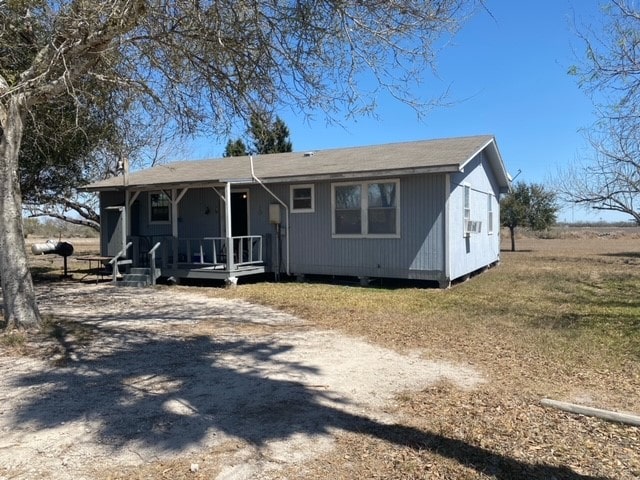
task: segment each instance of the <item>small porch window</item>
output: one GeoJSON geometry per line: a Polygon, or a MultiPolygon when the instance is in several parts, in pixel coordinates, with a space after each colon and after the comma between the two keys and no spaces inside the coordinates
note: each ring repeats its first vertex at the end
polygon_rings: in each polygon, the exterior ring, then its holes
{"type": "Polygon", "coordinates": [[[170,221],[171,202],[169,196],[163,190],[158,192],[149,192],[149,219],[150,223],[169,223],[170,221]]]}
{"type": "Polygon", "coordinates": [[[292,185],[290,191],[290,197],[291,213],[311,213],[315,211],[314,198],[314,185],[310,184],[305,185],[292,185]]]}

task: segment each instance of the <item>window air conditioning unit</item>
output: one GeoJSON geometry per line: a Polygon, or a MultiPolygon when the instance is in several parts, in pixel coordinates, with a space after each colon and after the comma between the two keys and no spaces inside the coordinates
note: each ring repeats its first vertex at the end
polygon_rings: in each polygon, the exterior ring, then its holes
{"type": "Polygon", "coordinates": [[[467,220],[465,223],[465,234],[467,235],[471,233],[480,233],[481,231],[482,222],[480,221],[467,220]]]}

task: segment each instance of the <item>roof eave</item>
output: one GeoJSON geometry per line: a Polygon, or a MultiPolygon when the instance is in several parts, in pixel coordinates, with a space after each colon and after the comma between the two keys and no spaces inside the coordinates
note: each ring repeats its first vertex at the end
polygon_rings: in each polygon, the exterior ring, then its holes
{"type": "Polygon", "coordinates": [[[442,165],[435,167],[419,167],[376,170],[353,172],[346,172],[326,174],[317,174],[267,177],[259,177],[264,183],[287,183],[302,182],[319,181],[344,180],[360,178],[377,178],[399,176],[415,174],[442,173],[449,173],[458,171],[460,165],[456,164],[442,165]]]}
{"type": "Polygon", "coordinates": [[[501,190],[504,189],[509,190],[511,185],[510,177],[507,171],[499,150],[497,144],[495,137],[491,137],[488,141],[481,146],[460,165],[460,171],[463,171],[465,166],[481,152],[486,149],[488,153],[488,157],[500,186],[501,190]]]}
{"type": "MultiPolygon", "coordinates": [[[[332,180],[345,180],[359,178],[377,178],[418,174],[452,173],[458,171],[460,167],[457,163],[430,167],[420,167],[377,170],[323,174],[263,177],[259,177],[264,183],[289,183],[332,180]]],[[[205,181],[147,184],[110,185],[93,187],[89,185],[81,188],[82,191],[92,191],[97,192],[135,190],[155,190],[175,188],[193,188],[216,187],[222,186],[227,183],[231,183],[239,185],[248,185],[254,183],[253,179],[214,179],[205,181]]]]}

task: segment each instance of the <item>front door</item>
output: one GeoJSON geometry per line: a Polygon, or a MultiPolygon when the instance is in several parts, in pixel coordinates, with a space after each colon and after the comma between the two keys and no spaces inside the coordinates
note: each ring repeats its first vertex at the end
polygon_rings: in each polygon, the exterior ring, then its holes
{"type": "Polygon", "coordinates": [[[248,192],[246,191],[239,191],[235,192],[231,192],[231,227],[232,236],[236,237],[249,235],[248,192]]]}

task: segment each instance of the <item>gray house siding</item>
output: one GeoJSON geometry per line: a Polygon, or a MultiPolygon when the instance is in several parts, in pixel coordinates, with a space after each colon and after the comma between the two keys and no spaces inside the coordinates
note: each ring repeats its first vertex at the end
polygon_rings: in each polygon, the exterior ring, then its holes
{"type": "Polygon", "coordinates": [[[449,203],[449,209],[450,279],[453,280],[499,261],[500,255],[499,208],[499,189],[485,155],[481,152],[466,165],[463,172],[451,175],[451,193],[449,203]],[[464,194],[465,186],[470,186],[470,219],[482,222],[481,231],[464,236],[464,194]],[[493,232],[488,231],[488,200],[491,194],[493,215],[493,232]]]}
{"type": "MultiPolygon", "coordinates": [[[[465,167],[465,171],[458,174],[424,174],[398,177],[400,189],[400,238],[334,238],[332,234],[332,181],[313,182],[315,210],[308,213],[290,213],[290,273],[434,280],[442,282],[462,276],[499,260],[498,189],[495,179],[487,171],[486,161],[481,153],[465,167]],[[471,188],[471,218],[482,220],[482,233],[464,237],[464,187],[467,183],[471,188]],[[487,233],[487,193],[493,198],[494,233],[487,233]],[[451,179],[449,206],[449,234],[445,236],[445,196],[447,178],[451,179]],[[448,237],[450,273],[447,279],[445,242],[448,237]]],[[[224,236],[224,203],[211,187],[188,189],[178,205],[178,234],[180,239],[196,239],[224,236]]],[[[237,186],[231,190],[247,192],[249,208],[249,234],[263,236],[263,256],[267,271],[276,271],[275,259],[280,257],[282,273],[286,265],[286,216],[283,208],[279,253],[275,226],[269,222],[269,205],[279,202],[259,184],[237,186]]],[[[131,234],[148,248],[157,241],[171,236],[171,223],[154,224],[149,221],[149,192],[140,192],[131,209],[131,234]]],[[[101,207],[103,212],[101,250],[113,256],[120,247],[122,222],[118,223],[105,207],[125,204],[122,192],[101,192],[101,207]]],[[[268,188],[290,208],[290,189],[292,184],[268,184],[268,188]]],[[[178,254],[187,254],[183,241],[178,254]]],[[[144,249],[140,243],[133,250],[144,249]]],[[[210,256],[209,249],[205,249],[205,257],[210,256]]]]}
{"type": "MultiPolygon", "coordinates": [[[[248,274],[277,270],[297,275],[311,274],[436,280],[444,287],[452,281],[500,260],[499,211],[499,194],[509,188],[510,182],[493,136],[476,136],[450,139],[320,151],[316,155],[282,154],[252,158],[179,162],[130,174],[128,190],[135,200],[129,210],[130,238],[134,245],[131,254],[136,262],[144,261],[146,251],[159,240],[164,240],[162,258],[172,264],[190,264],[179,273],[187,275],[198,269],[199,278],[222,278],[217,271],[231,279],[241,268],[248,274]],[[212,261],[214,244],[205,237],[226,237],[225,219],[226,205],[220,194],[230,184],[233,208],[245,201],[234,193],[247,192],[248,234],[262,237],[263,266],[240,261],[240,267],[229,270],[198,266],[201,247],[205,263],[212,261]],[[182,195],[176,211],[172,208],[173,222],[150,222],[150,192],[160,189],[182,195]],[[282,230],[269,222],[270,206],[281,201],[289,207],[289,216],[281,209],[282,230]],[[300,186],[297,199],[302,211],[292,212],[291,186],[300,186]],[[235,184],[228,179],[249,179],[254,170],[272,194],[259,182],[247,180],[235,184]],[[466,219],[483,224],[478,231],[466,232],[466,219]],[[342,207],[337,218],[334,211],[334,194],[338,195],[342,207]],[[313,206],[309,209],[307,191],[309,185],[313,190],[313,206]],[[361,235],[359,226],[379,233],[375,235],[361,235]],[[397,216],[393,216],[393,198],[399,199],[397,216]],[[332,234],[336,222],[345,234],[332,234]],[[385,183],[384,187],[370,188],[370,183],[385,183]],[[183,185],[193,185],[189,190],[178,190],[183,185]],[[360,190],[347,187],[360,183],[360,190]],[[210,185],[219,185],[217,193],[210,185]],[[299,184],[288,179],[299,178],[299,184]]],[[[101,252],[113,256],[121,247],[126,226],[118,211],[107,207],[124,205],[121,178],[94,183],[91,188],[101,191],[102,230],[101,252]]],[[[243,217],[231,210],[234,236],[244,235],[243,217]]],[[[216,252],[222,252],[224,242],[216,241],[216,252]]]]}
{"type": "Polygon", "coordinates": [[[101,228],[100,243],[100,249],[101,253],[108,256],[112,256],[118,253],[121,248],[122,238],[122,233],[125,226],[117,210],[109,210],[108,207],[124,205],[124,194],[120,192],[102,192],[100,195],[101,228]]]}
{"type": "Polygon", "coordinates": [[[315,213],[291,213],[291,272],[297,274],[314,274],[406,278],[439,280],[442,275],[444,260],[444,175],[400,176],[400,238],[332,238],[331,181],[315,183],[315,213]]]}
{"type": "MultiPolygon", "coordinates": [[[[250,235],[259,235],[263,236],[263,254],[265,263],[266,271],[277,271],[277,265],[272,265],[277,257],[276,227],[269,220],[269,205],[279,202],[260,185],[252,185],[249,189],[250,224],[249,229],[250,235]]],[[[281,219],[283,228],[281,230],[281,271],[285,272],[286,246],[286,220],[284,208],[281,208],[281,219]]],[[[268,188],[280,199],[288,204],[287,197],[289,189],[288,185],[268,185],[268,188]]]]}

